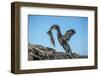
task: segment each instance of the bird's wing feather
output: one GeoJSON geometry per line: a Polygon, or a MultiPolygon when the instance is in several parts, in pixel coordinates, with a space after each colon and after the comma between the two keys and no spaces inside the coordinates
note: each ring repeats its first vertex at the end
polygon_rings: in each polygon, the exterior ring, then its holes
{"type": "Polygon", "coordinates": [[[52,32],[50,31],[47,32],[50,37],[51,42],[55,47],[55,43],[52,32]]]}
{"type": "Polygon", "coordinates": [[[69,36],[68,31],[66,31],[66,32],[63,37],[64,37],[64,40],[67,40],[68,34],[69,36]]]}
{"type": "Polygon", "coordinates": [[[70,40],[70,39],[72,36],[73,35],[76,33],[74,29],[71,29],[67,31],[66,32],[64,36],[65,41],[66,40],[70,40]]]}

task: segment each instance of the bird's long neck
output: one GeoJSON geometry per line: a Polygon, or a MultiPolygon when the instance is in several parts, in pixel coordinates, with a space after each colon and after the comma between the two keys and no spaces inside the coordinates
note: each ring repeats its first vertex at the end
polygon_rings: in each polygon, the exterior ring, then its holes
{"type": "Polygon", "coordinates": [[[50,37],[51,42],[55,47],[55,41],[53,37],[52,31],[55,30],[57,30],[57,34],[58,40],[61,36],[62,38],[62,36],[59,26],[52,26],[49,30],[48,32],[47,32],[50,37]],[[58,27],[58,28],[57,29],[57,27],[58,27]]]}
{"type": "MultiPolygon", "coordinates": [[[[55,29],[55,27],[53,25],[50,29],[50,31],[57,30],[57,37],[61,37],[62,35],[60,29],[60,28],[55,29]]],[[[58,27],[59,27],[59,26],[58,25],[58,27]]]]}
{"type": "Polygon", "coordinates": [[[57,29],[57,37],[62,37],[62,35],[60,29],[57,29]]]}

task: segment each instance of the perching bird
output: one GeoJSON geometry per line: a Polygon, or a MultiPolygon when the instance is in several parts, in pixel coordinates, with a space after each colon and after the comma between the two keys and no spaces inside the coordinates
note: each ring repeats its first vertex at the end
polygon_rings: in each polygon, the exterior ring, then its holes
{"type": "Polygon", "coordinates": [[[52,32],[54,29],[57,30],[57,37],[59,42],[66,52],[67,55],[71,58],[73,58],[72,51],[70,46],[68,42],[72,36],[73,35],[76,33],[74,29],[71,29],[67,31],[66,32],[64,35],[62,35],[60,29],[59,25],[56,25],[56,24],[52,26],[51,27],[48,32],[47,32],[50,37],[51,42],[55,47],[55,43],[52,32]]]}

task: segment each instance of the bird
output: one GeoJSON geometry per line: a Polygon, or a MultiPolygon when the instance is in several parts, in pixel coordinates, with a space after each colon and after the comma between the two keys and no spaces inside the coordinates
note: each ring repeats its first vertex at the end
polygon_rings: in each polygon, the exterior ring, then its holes
{"type": "Polygon", "coordinates": [[[51,42],[55,48],[55,40],[54,40],[52,31],[55,30],[57,31],[57,37],[60,44],[66,52],[66,53],[72,60],[73,56],[72,51],[70,46],[68,42],[71,38],[76,32],[74,29],[67,30],[65,34],[63,36],[62,34],[60,30],[60,29],[59,25],[56,24],[52,25],[47,33],[49,35],[51,42]]]}

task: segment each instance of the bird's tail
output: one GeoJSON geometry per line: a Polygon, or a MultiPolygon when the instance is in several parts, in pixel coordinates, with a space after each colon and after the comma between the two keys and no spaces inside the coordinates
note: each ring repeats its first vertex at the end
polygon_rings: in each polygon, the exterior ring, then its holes
{"type": "Polygon", "coordinates": [[[49,35],[51,42],[55,48],[55,43],[52,32],[50,29],[47,33],[49,35]]]}

